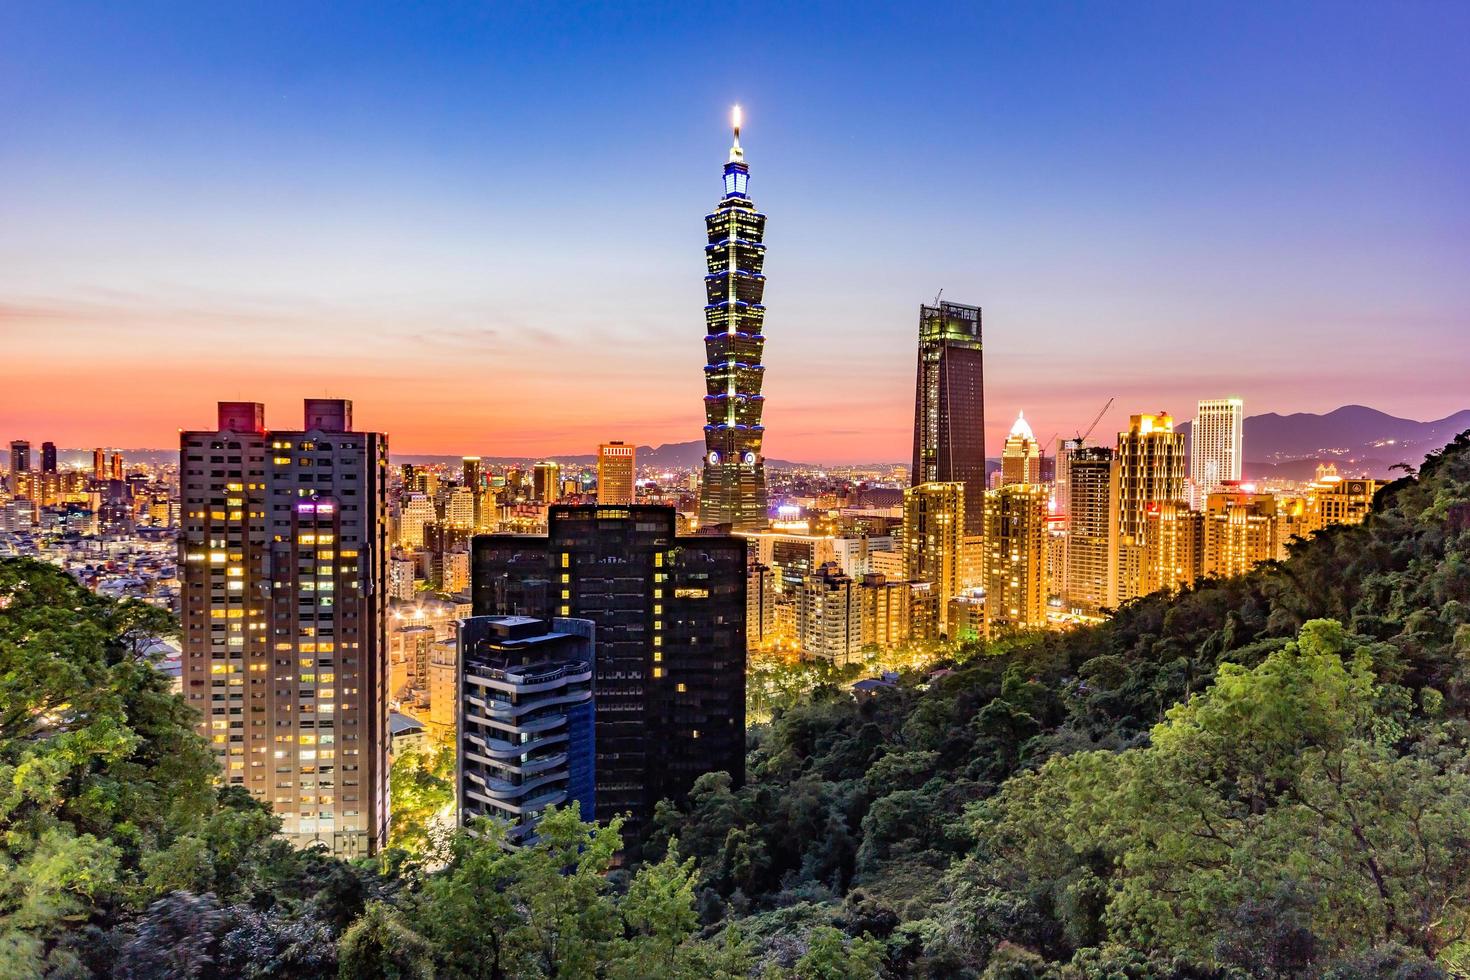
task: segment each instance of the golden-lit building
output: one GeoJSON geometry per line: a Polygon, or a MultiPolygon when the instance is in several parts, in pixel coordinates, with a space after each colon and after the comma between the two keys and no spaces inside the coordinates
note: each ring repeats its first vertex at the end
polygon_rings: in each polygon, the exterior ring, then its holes
{"type": "Polygon", "coordinates": [[[1020,484],[1035,484],[1040,482],[1039,447],[1031,428],[1020,412],[1010,431],[1003,447],[1001,477],[1001,485],[1020,484]]]}
{"type": "MultiPolygon", "coordinates": [[[[962,590],[965,543],[965,484],[958,482],[929,482],[909,488],[904,495],[904,544],[908,580],[927,582],[932,587],[934,614],[938,619],[947,619],[949,599],[962,590]]],[[[939,633],[948,635],[947,622],[936,622],[939,633]]]]}
{"type": "Polygon", "coordinates": [[[635,499],[635,448],[620,441],[614,441],[600,445],[598,457],[598,478],[597,501],[599,505],[631,505],[635,499]]]}
{"type": "Polygon", "coordinates": [[[910,640],[911,592],[909,583],[901,579],[890,581],[883,573],[869,573],[863,577],[858,591],[861,622],[861,642],[864,647],[873,646],[882,651],[901,647],[910,640]]]}
{"type": "Polygon", "coordinates": [[[1141,571],[1140,594],[1147,594],[1164,589],[1172,591],[1193,586],[1202,572],[1204,545],[1203,514],[1193,510],[1183,501],[1165,501],[1151,504],[1146,515],[1146,528],[1141,571]]]}
{"type": "Polygon", "coordinates": [[[1205,546],[1202,572],[1206,575],[1227,577],[1246,573],[1257,564],[1282,557],[1285,542],[1291,535],[1282,533],[1287,522],[1278,518],[1278,499],[1270,494],[1248,492],[1240,489],[1227,489],[1208,495],[1203,517],[1205,546]]]}
{"type": "Polygon", "coordinates": [[[987,599],[979,589],[962,593],[950,599],[947,617],[952,631],[951,639],[959,643],[979,640],[988,637],[988,630],[986,606],[987,599]]]}
{"type": "Polygon", "coordinates": [[[746,644],[748,652],[764,650],[774,645],[777,639],[775,606],[776,602],[775,572],[770,566],[752,562],[747,569],[747,583],[746,644]]]}
{"type": "Polygon", "coordinates": [[[1316,478],[1306,493],[1302,532],[1304,536],[1335,524],[1358,524],[1363,522],[1371,510],[1373,499],[1381,485],[1377,480],[1356,478],[1344,479],[1338,475],[1335,463],[1318,466],[1316,478]]]}
{"type": "Polygon", "coordinates": [[[455,742],[458,696],[458,641],[453,638],[438,640],[430,647],[428,671],[429,704],[425,726],[430,738],[442,744],[451,744],[455,742]]]}
{"type": "Polygon", "coordinates": [[[986,624],[989,632],[1043,627],[1046,621],[1047,533],[1049,513],[1049,494],[1044,486],[1016,482],[986,492],[984,504],[986,624]]]}
{"type": "Polygon", "coordinates": [[[805,578],[796,597],[797,633],[803,658],[820,659],[837,666],[845,666],[860,660],[862,626],[858,588],[836,563],[827,563],[805,578]]]}
{"type": "Polygon", "coordinates": [[[1184,498],[1186,450],[1184,434],[1175,431],[1172,417],[1166,413],[1131,415],[1128,431],[1119,432],[1117,441],[1116,508],[1116,605],[1142,593],[1144,556],[1146,548],[1147,518],[1151,504],[1184,498]]]}

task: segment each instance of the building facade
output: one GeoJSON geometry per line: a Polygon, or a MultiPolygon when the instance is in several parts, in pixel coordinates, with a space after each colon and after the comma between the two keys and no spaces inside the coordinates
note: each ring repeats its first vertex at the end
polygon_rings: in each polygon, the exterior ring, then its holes
{"type": "Polygon", "coordinates": [[[635,502],[636,482],[636,448],[619,441],[614,441],[600,445],[598,456],[598,478],[597,499],[599,504],[607,506],[629,505],[635,502]]]}
{"type": "Polygon", "coordinates": [[[699,774],[727,770],[737,784],[743,782],[746,637],[746,545],[743,539],[724,535],[677,536],[673,508],[652,506],[612,507],[558,504],[550,509],[548,536],[488,535],[474,538],[473,594],[475,614],[586,618],[596,623],[597,819],[605,820],[626,812],[635,828],[648,819],[660,798],[683,799],[699,774]]]}
{"type": "Polygon", "coordinates": [[[1002,485],[1019,484],[1037,484],[1041,482],[1039,447],[1031,428],[1021,413],[1011,428],[1003,448],[1001,478],[1002,485]]]}
{"type": "Polygon", "coordinates": [[[737,108],[732,146],[724,168],[724,193],[714,212],[707,215],[705,337],[705,451],[699,503],[699,524],[706,527],[725,526],[734,531],[758,530],[768,524],[768,500],[762,445],[764,310],[765,215],[757,211],[748,193],[749,170],[740,142],[740,122],[737,108]]]}
{"type": "Polygon", "coordinates": [[[803,657],[822,660],[838,667],[860,661],[862,644],[862,622],[859,587],[837,564],[827,563],[806,577],[796,599],[797,632],[803,657]]]}
{"type": "Polygon", "coordinates": [[[1148,515],[1151,504],[1180,500],[1185,494],[1185,443],[1183,434],[1174,430],[1172,417],[1166,413],[1131,415],[1128,431],[1119,432],[1117,446],[1117,521],[1116,604],[1142,594],[1143,581],[1140,573],[1147,544],[1148,515]]]}
{"type": "Polygon", "coordinates": [[[383,844],[387,830],[388,670],[386,619],[388,448],[384,435],[353,430],[350,401],[308,398],[303,429],[267,431],[263,404],[220,402],[217,430],[181,432],[180,471],[183,519],[179,542],[185,695],[200,714],[200,731],[209,739],[227,784],[243,787],[281,818],[283,836],[301,846],[321,841],[339,856],[369,856],[383,844]]]}
{"type": "Polygon", "coordinates": [[[987,492],[985,499],[985,541],[984,546],[985,618],[988,632],[1040,628],[1046,625],[1047,595],[1047,537],[1049,494],[1044,486],[1023,482],[1006,485],[987,492]]]}
{"type": "MultiPolygon", "coordinates": [[[[929,583],[934,612],[939,619],[934,625],[938,633],[948,635],[947,616],[949,601],[962,590],[966,535],[966,510],[969,487],[961,482],[931,482],[912,487],[905,492],[904,523],[906,576],[909,580],[929,583]]],[[[980,497],[982,534],[983,532],[983,490],[980,497]]]]}
{"type": "Polygon", "coordinates": [[[462,722],[457,740],[457,799],[460,824],[482,815],[507,822],[509,843],[516,845],[534,842],[537,823],[547,807],[577,805],[584,820],[595,814],[595,711],[594,706],[595,624],[584,619],[558,618],[549,621],[511,616],[473,616],[460,621],[457,628],[458,698],[462,722]]]}
{"type": "Polygon", "coordinates": [[[1200,501],[1215,492],[1226,482],[1235,483],[1242,479],[1243,441],[1243,401],[1238,397],[1198,401],[1197,415],[1190,429],[1190,462],[1189,475],[1200,501]]]}
{"type": "Polygon", "coordinates": [[[1067,470],[1065,579],[1064,606],[1072,611],[1088,615],[1096,615],[1116,605],[1116,597],[1112,594],[1115,577],[1117,523],[1115,498],[1117,465],[1113,449],[1105,447],[1073,447],[1058,464],[1067,470]]]}
{"type": "Polygon", "coordinates": [[[983,495],[986,488],[984,430],[985,426],[981,308],[942,301],[935,306],[920,306],[913,451],[911,485],[956,482],[964,485],[966,533],[978,536],[983,520],[983,495]]]}

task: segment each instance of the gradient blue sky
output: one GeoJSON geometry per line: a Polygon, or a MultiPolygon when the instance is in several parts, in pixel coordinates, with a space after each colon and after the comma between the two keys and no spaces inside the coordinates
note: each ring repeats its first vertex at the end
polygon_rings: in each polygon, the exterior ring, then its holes
{"type": "Polygon", "coordinates": [[[1104,430],[1133,412],[1166,409],[1188,418],[1198,397],[1243,394],[1248,413],[1327,410],[1352,401],[1423,419],[1470,407],[1470,3],[1461,2],[1185,4],[761,5],[63,4],[0,4],[0,438],[167,447],[178,428],[210,425],[215,398],[260,398],[274,425],[296,425],[303,394],[354,397],[360,424],[388,430],[400,452],[582,453],[604,437],[655,443],[700,437],[703,215],[717,200],[729,105],[743,103],[754,199],[768,215],[767,454],[826,461],[905,458],[910,440],[916,305],[935,296],[984,305],[991,447],[1023,407],[1039,437],[1084,426],[1109,395],[1119,398],[1104,430]]]}

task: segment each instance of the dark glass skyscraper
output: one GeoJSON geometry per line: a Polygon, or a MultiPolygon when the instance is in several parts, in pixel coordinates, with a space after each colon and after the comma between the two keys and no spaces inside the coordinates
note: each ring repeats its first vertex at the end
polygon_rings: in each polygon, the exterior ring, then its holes
{"type": "Polygon", "coordinates": [[[659,799],[683,800],[698,775],[723,769],[739,784],[744,777],[746,542],[727,534],[676,536],[674,509],[655,506],[552,505],[548,536],[484,535],[474,538],[472,583],[474,614],[583,618],[596,623],[595,705],[596,749],[596,817],[602,821],[629,812],[633,827],[650,818],[659,799]]]}
{"type": "Polygon", "coordinates": [[[734,140],[724,171],[724,195],[713,214],[707,215],[706,338],[705,455],[699,517],[702,526],[729,525],[732,530],[755,530],[767,526],[767,491],[761,446],[763,433],[762,410],[763,288],[764,233],[765,215],[756,211],[747,191],[749,171],[739,141],[739,109],[735,109],[734,140]]]}
{"type": "Polygon", "coordinates": [[[913,458],[911,482],[915,485],[932,482],[962,482],[965,487],[965,534],[982,534],[986,477],[985,467],[983,362],[980,307],[944,302],[934,306],[922,305],[920,309],[913,458]]]}

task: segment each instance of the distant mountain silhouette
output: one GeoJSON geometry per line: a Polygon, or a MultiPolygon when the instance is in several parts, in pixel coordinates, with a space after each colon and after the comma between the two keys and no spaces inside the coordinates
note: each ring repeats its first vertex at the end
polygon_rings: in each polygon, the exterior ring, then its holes
{"type": "MultiPolygon", "coordinates": [[[[1271,476],[1293,479],[1311,478],[1318,462],[1336,462],[1340,468],[1379,477],[1393,476],[1389,468],[1402,462],[1417,467],[1427,453],[1443,447],[1459,433],[1470,428],[1470,410],[1463,410],[1445,418],[1426,422],[1399,418],[1366,406],[1348,405],[1325,414],[1299,413],[1288,415],[1273,413],[1247,417],[1244,422],[1245,475],[1249,478],[1271,476]]],[[[1179,427],[1187,433],[1191,425],[1187,421],[1179,427]]]]}

